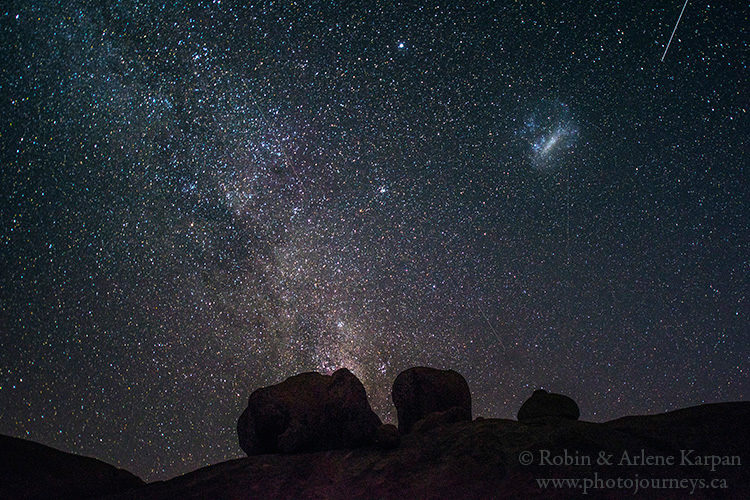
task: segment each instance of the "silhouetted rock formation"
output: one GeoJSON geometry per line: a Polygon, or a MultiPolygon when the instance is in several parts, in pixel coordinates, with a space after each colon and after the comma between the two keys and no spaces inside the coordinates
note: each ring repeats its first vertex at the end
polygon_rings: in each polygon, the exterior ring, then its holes
{"type": "Polygon", "coordinates": [[[399,430],[401,434],[409,433],[416,422],[426,417],[433,412],[442,412],[453,408],[457,408],[453,414],[453,421],[460,420],[471,421],[471,394],[467,383],[463,376],[453,370],[442,370],[426,367],[414,367],[401,372],[394,381],[392,389],[392,399],[397,410],[399,430]]]}
{"type": "Polygon", "coordinates": [[[356,447],[373,443],[375,432],[381,424],[379,417],[371,410],[364,387],[356,377],[343,367],[329,376],[313,372],[304,373],[291,377],[276,385],[258,389],[250,395],[247,408],[240,416],[237,427],[240,447],[249,455],[272,453],[290,453],[356,447]]]}
{"type": "Polygon", "coordinates": [[[128,472],[95,459],[63,452],[31,441],[0,435],[0,498],[5,499],[69,499],[87,498],[124,491],[135,488],[145,485],[139,478],[128,472]]]}
{"type": "Polygon", "coordinates": [[[415,423],[410,432],[427,432],[444,426],[463,421],[467,421],[465,409],[455,406],[447,410],[430,413],[426,416],[415,423]]]}
{"type": "Polygon", "coordinates": [[[114,497],[118,499],[291,499],[335,499],[370,498],[388,499],[425,498],[507,498],[511,499],[636,498],[750,498],[750,475],[746,472],[750,453],[750,403],[722,403],[695,407],[659,415],[626,417],[602,424],[565,419],[540,420],[537,425],[527,425],[518,421],[488,418],[478,421],[448,424],[424,433],[414,432],[401,436],[401,444],[395,449],[384,451],[374,446],[350,450],[338,450],[295,455],[275,455],[253,456],[207,467],[168,481],[151,484],[140,490],[114,497]],[[706,466],[681,464],[681,450],[692,450],[692,458],[705,456],[738,457],[742,465],[706,466]],[[566,484],[542,487],[537,479],[593,479],[598,473],[599,487],[590,487],[584,497],[582,489],[566,484]],[[642,454],[647,457],[675,457],[675,466],[634,465],[642,454]],[[634,487],[606,486],[606,480],[619,478],[649,482],[634,495],[634,487]],[[715,489],[696,487],[693,491],[690,480],[696,478],[708,481],[719,479],[715,489]],[[611,465],[596,463],[601,453],[612,456],[611,465]],[[666,479],[677,481],[670,487],[660,487],[658,481],[666,479]],[[632,464],[621,462],[626,451],[632,464]],[[566,454],[579,462],[560,460],[566,454]],[[590,457],[590,464],[584,461],[580,457],[590,457]]]}
{"type": "Polygon", "coordinates": [[[553,417],[577,420],[581,414],[578,406],[573,399],[564,395],[552,393],[540,389],[535,391],[530,398],[525,401],[519,410],[517,416],[518,421],[523,422],[533,421],[542,418],[553,417]]]}
{"type": "Polygon", "coordinates": [[[376,432],[374,441],[379,448],[385,450],[389,450],[397,447],[400,442],[400,435],[396,426],[389,424],[381,425],[376,432]]]}

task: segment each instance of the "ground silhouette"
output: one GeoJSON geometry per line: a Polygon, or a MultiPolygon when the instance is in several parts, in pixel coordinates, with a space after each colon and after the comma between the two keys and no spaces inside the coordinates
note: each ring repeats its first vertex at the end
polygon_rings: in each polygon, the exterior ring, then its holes
{"type": "MultiPolygon", "coordinates": [[[[264,433],[269,425],[274,434],[252,437],[249,457],[212,465],[166,481],[145,484],[131,474],[98,461],[69,454],[15,438],[2,437],[0,460],[0,498],[221,499],[480,498],[709,498],[750,498],[750,474],[746,473],[750,447],[750,402],[707,404],[656,415],[630,416],[599,424],[579,420],[576,402],[566,396],[536,392],[527,400],[518,420],[483,418],[470,419],[470,401],[464,401],[457,380],[428,370],[432,381],[428,385],[429,398],[419,393],[420,377],[394,385],[401,406],[408,408],[409,418],[422,417],[407,427],[383,426],[368,417],[366,439],[347,440],[335,426],[355,423],[355,436],[370,408],[359,389],[358,380],[347,370],[331,377],[306,373],[260,391],[258,411],[251,418],[262,422],[251,431],[264,433]],[[269,415],[288,425],[275,426],[264,421],[269,415]],[[291,428],[290,436],[280,439],[291,428]]],[[[248,422],[247,415],[239,419],[240,428],[248,422]]]]}

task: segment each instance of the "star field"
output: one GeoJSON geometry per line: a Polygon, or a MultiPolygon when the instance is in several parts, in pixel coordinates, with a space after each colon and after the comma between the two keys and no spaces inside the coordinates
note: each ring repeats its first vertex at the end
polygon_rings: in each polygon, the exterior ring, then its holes
{"type": "Polygon", "coordinates": [[[0,432],[100,458],[152,481],[242,455],[234,427],[251,391],[302,371],[349,368],[363,381],[375,411],[386,421],[396,420],[389,389],[398,372],[417,364],[456,369],[469,380],[476,415],[511,418],[534,388],[542,387],[574,397],[585,420],[595,421],[748,397],[748,284],[747,91],[747,7],[690,2],[663,63],[660,59],[681,5],[664,2],[489,2],[374,5],[330,2],[261,2],[255,5],[216,0],[189,4],[135,1],[7,2],[0,11],[0,432]]]}

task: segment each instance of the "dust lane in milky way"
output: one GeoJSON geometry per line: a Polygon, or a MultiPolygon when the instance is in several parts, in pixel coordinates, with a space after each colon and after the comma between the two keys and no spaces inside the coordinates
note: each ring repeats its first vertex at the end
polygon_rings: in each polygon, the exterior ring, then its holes
{"type": "Polygon", "coordinates": [[[511,417],[535,387],[573,395],[587,420],[599,420],[747,396],[747,300],[747,183],[742,182],[748,116],[739,84],[748,77],[741,38],[747,13],[729,5],[695,5],[686,11],[667,60],[659,62],[675,18],[671,7],[645,2],[583,5],[573,10],[559,5],[481,2],[466,6],[437,2],[421,8],[270,2],[250,6],[228,1],[184,5],[132,1],[112,3],[70,2],[10,3],[0,11],[1,196],[0,208],[0,432],[107,460],[149,479],[164,478],[241,455],[233,428],[251,390],[303,371],[348,367],[364,382],[374,408],[384,420],[396,420],[388,391],[398,372],[415,364],[456,369],[469,380],[476,415],[511,417]]]}

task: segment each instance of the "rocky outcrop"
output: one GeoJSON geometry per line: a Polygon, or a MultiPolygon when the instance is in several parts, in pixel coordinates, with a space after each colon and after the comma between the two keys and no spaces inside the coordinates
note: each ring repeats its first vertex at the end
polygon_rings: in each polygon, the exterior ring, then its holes
{"type": "Polygon", "coordinates": [[[401,372],[394,381],[392,389],[392,399],[397,410],[399,431],[402,435],[410,432],[415,423],[434,412],[442,412],[456,407],[459,414],[458,420],[471,421],[471,394],[467,383],[463,376],[453,370],[442,370],[426,367],[414,367],[401,372]]]}
{"type": "Polygon", "coordinates": [[[136,476],[126,471],[92,458],[68,453],[34,442],[7,436],[0,435],[0,498],[7,499],[73,499],[88,498],[125,491],[130,489],[142,487],[144,483],[136,476]]]}
{"type": "Polygon", "coordinates": [[[314,372],[304,373],[291,377],[276,385],[258,389],[250,395],[247,407],[238,420],[237,430],[240,447],[249,455],[273,453],[294,453],[343,448],[352,448],[373,443],[376,431],[381,424],[380,420],[370,407],[364,387],[356,377],[343,367],[329,376],[314,372]]]}
{"type": "Polygon", "coordinates": [[[463,421],[467,421],[465,409],[458,407],[453,407],[448,410],[430,413],[422,419],[416,422],[412,428],[412,432],[418,432],[416,433],[427,432],[451,424],[463,421]]]}
{"type": "Polygon", "coordinates": [[[397,427],[391,424],[385,424],[380,426],[376,432],[374,441],[376,446],[383,450],[388,450],[396,448],[400,443],[400,435],[397,427]]]}
{"type": "Polygon", "coordinates": [[[549,417],[576,420],[580,417],[580,411],[578,406],[573,399],[565,395],[552,393],[540,389],[535,391],[530,398],[525,401],[519,410],[517,416],[518,421],[523,422],[528,422],[549,417]]]}
{"type": "Polygon", "coordinates": [[[746,472],[750,457],[750,403],[720,403],[685,409],[660,415],[628,417],[605,423],[594,423],[565,419],[540,421],[536,426],[512,420],[487,418],[479,421],[452,423],[425,433],[414,432],[401,436],[401,443],[397,448],[385,451],[374,446],[350,450],[338,450],[296,455],[267,455],[250,457],[204,468],[166,482],[155,483],[133,493],[114,497],[121,499],[250,499],[263,498],[286,499],[314,498],[339,499],[364,498],[402,499],[409,498],[521,498],[525,499],[620,498],[750,498],[750,475],[746,472]],[[592,480],[597,474],[598,484],[591,484],[586,492],[569,484],[541,486],[538,480],[545,478],[592,480]],[[674,465],[660,466],[644,463],[642,457],[674,457],[674,465]],[[696,457],[727,457],[724,465],[700,466],[696,457]],[[632,482],[616,484],[617,477],[641,481],[637,495],[632,482]],[[690,450],[691,462],[682,463],[682,450],[690,450]],[[690,480],[703,479],[707,487],[692,487],[690,480]],[[735,455],[742,465],[728,465],[735,455]],[[664,487],[665,477],[672,482],[670,487],[664,487]],[[609,464],[596,460],[606,456],[609,464]]]}

